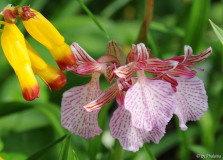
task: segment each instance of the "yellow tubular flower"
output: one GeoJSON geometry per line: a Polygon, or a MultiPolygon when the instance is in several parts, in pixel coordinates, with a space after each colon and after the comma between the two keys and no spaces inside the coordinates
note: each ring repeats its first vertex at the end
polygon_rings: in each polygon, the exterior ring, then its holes
{"type": "Polygon", "coordinates": [[[6,23],[4,27],[3,32],[1,38],[1,42],[2,48],[6,57],[10,64],[13,68],[19,80],[21,87],[24,99],[28,101],[34,100],[34,99],[39,97],[39,86],[31,68],[31,63],[28,55],[24,37],[22,33],[20,31],[15,24],[6,23]]]}
{"type": "Polygon", "coordinates": [[[52,91],[56,90],[60,90],[67,82],[66,80],[66,76],[62,71],[51,65],[45,62],[44,61],[38,54],[31,46],[26,40],[27,51],[28,49],[28,55],[29,55],[34,73],[35,74],[39,76],[49,88],[52,91]]]}
{"type": "Polygon", "coordinates": [[[60,34],[52,24],[40,13],[31,9],[32,12],[33,10],[36,16],[33,18],[28,19],[30,20],[23,20],[23,23],[25,27],[29,34],[39,42],[42,44],[49,50],[56,61],[61,70],[67,69],[66,68],[66,66],[73,66],[76,62],[75,58],[70,49],[70,46],[64,42],[64,37],[60,35],[60,34]]]}

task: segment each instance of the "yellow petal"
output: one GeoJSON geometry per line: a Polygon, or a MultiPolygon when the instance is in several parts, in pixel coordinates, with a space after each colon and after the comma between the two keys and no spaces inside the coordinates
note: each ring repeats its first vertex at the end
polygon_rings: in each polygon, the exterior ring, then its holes
{"type": "Polygon", "coordinates": [[[20,31],[15,24],[11,24],[7,23],[8,24],[5,24],[1,38],[1,42],[2,48],[7,59],[15,71],[16,71],[19,65],[26,64],[31,65],[30,62],[30,60],[27,51],[23,34],[20,31]]]}
{"type": "Polygon", "coordinates": [[[35,98],[39,98],[39,86],[36,79],[30,66],[28,65],[22,65],[16,69],[16,74],[19,80],[21,87],[24,99],[28,101],[31,101],[35,99],[35,98]]]}
{"type": "Polygon", "coordinates": [[[56,90],[60,90],[63,86],[64,87],[67,82],[66,77],[66,75],[60,70],[53,66],[49,64],[47,64],[47,69],[43,71],[41,70],[39,70],[35,68],[33,68],[34,73],[40,77],[45,83],[49,88],[52,91],[56,90]]]}
{"type": "Polygon", "coordinates": [[[47,64],[39,55],[31,46],[25,39],[25,41],[28,53],[31,63],[32,68],[34,68],[40,70],[46,70],[47,66],[47,64]]]}
{"type": "Polygon", "coordinates": [[[49,88],[52,91],[56,90],[60,90],[67,82],[66,80],[66,76],[62,71],[51,65],[45,62],[31,46],[26,40],[26,43],[28,51],[29,56],[31,61],[32,67],[34,74],[38,75],[44,82],[49,88]]]}
{"type": "Polygon", "coordinates": [[[36,15],[34,18],[31,18],[27,21],[23,21],[23,23],[26,29],[33,38],[34,38],[45,46],[50,50],[52,49],[49,44],[51,44],[52,46],[53,43],[57,45],[59,45],[63,44],[64,40],[64,38],[50,22],[40,13],[32,9],[30,10],[33,11],[34,11],[36,15]]]}
{"type": "Polygon", "coordinates": [[[15,24],[7,24],[9,23],[5,24],[1,38],[1,44],[5,55],[11,65],[15,71],[18,78],[21,86],[24,99],[28,101],[34,100],[35,98],[39,97],[39,86],[31,68],[31,63],[28,55],[24,37],[22,33],[20,31],[15,24]]]}

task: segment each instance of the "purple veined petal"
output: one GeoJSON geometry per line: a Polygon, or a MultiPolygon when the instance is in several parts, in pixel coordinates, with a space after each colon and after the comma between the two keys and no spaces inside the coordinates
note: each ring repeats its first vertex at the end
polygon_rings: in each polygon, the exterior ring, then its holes
{"type": "Polygon", "coordinates": [[[126,80],[127,81],[129,81],[132,77],[134,73],[138,70],[139,70],[138,66],[137,65],[138,62],[131,62],[127,64],[128,65],[122,66],[120,67],[115,70],[114,71],[115,74],[119,77],[126,80]]]}
{"type": "Polygon", "coordinates": [[[137,54],[138,56],[136,61],[139,61],[137,62],[147,60],[149,58],[149,54],[147,49],[145,45],[143,43],[139,43],[138,45],[137,43],[137,54]]]}
{"type": "Polygon", "coordinates": [[[87,77],[92,76],[92,73],[88,73],[90,72],[86,73],[79,73],[77,72],[77,68],[73,67],[74,66],[70,67],[68,66],[67,65],[66,70],[71,72],[75,74],[83,77],[87,77]]]}
{"type": "Polygon", "coordinates": [[[180,56],[173,57],[166,60],[172,60],[180,62],[179,63],[179,64],[183,64],[182,63],[187,61],[187,59],[191,56],[193,52],[192,49],[189,45],[185,45],[184,48],[184,55],[180,56]]]}
{"type": "Polygon", "coordinates": [[[167,73],[171,76],[175,76],[173,77],[178,76],[186,79],[190,79],[196,76],[196,71],[192,70],[185,66],[181,64],[179,65],[173,70],[167,73]]]}
{"type": "Polygon", "coordinates": [[[132,151],[135,152],[139,150],[139,148],[141,148],[145,142],[149,143],[151,139],[154,143],[159,143],[160,139],[164,136],[165,132],[165,127],[161,128],[153,128],[153,130],[151,131],[147,131],[143,129],[139,129],[132,125],[131,117],[131,113],[127,110],[126,110],[124,106],[122,107],[118,107],[114,112],[109,124],[110,129],[110,133],[112,137],[118,139],[120,143],[124,150],[132,151]]]}
{"type": "Polygon", "coordinates": [[[151,74],[156,75],[167,73],[173,70],[178,66],[178,62],[177,61],[169,60],[165,60],[165,61],[158,59],[148,59],[147,62],[148,65],[151,66],[155,66],[157,67],[156,70],[150,68],[146,68],[145,71],[151,74]]]}
{"type": "Polygon", "coordinates": [[[119,91],[125,91],[129,89],[132,85],[132,80],[126,81],[120,78],[117,78],[117,81],[116,81],[119,91]]]}
{"type": "Polygon", "coordinates": [[[86,104],[97,98],[102,92],[99,85],[99,78],[100,74],[96,73],[94,73],[91,80],[88,84],[81,86],[74,87],[64,92],[63,95],[61,107],[61,125],[68,130],[76,135],[78,135],[86,139],[92,138],[96,135],[100,135],[102,131],[98,125],[97,118],[99,110],[96,110],[92,112],[88,112],[82,107],[86,104]]]}
{"type": "Polygon", "coordinates": [[[147,77],[147,79],[152,80],[162,80],[166,82],[169,82],[171,85],[174,91],[176,92],[177,90],[176,86],[178,85],[177,80],[174,79],[174,77],[172,77],[167,74],[161,74],[163,75],[159,75],[155,77],[147,77]]]}
{"type": "Polygon", "coordinates": [[[95,110],[98,110],[99,109],[106,104],[112,101],[116,96],[118,91],[119,91],[118,88],[117,83],[112,84],[106,91],[105,91],[97,97],[98,98],[85,105],[84,104],[84,109],[85,107],[86,111],[91,112],[95,110]]]}
{"type": "Polygon", "coordinates": [[[184,79],[179,77],[175,77],[178,83],[176,95],[177,95],[177,105],[175,111],[175,113],[178,117],[180,122],[180,126],[181,130],[185,130],[187,129],[186,122],[189,121],[195,121],[200,120],[200,119],[205,113],[208,107],[208,102],[207,104],[208,99],[204,86],[203,81],[201,80],[197,77],[195,77],[191,79],[184,79]]]}
{"type": "Polygon", "coordinates": [[[132,44],[132,48],[128,54],[127,56],[126,63],[127,64],[128,64],[132,62],[136,61],[137,57],[137,56],[136,52],[137,48],[135,44],[132,44]]]}
{"type": "Polygon", "coordinates": [[[116,74],[112,71],[116,69],[116,64],[113,64],[109,66],[105,69],[104,74],[104,75],[106,79],[109,83],[110,84],[112,84],[113,81],[116,76],[116,74]]]}
{"type": "Polygon", "coordinates": [[[116,65],[118,68],[120,66],[120,62],[115,56],[111,55],[103,55],[105,56],[101,56],[97,61],[98,63],[102,63],[108,66],[113,64],[117,64],[116,65]]]}
{"type": "Polygon", "coordinates": [[[85,63],[79,64],[77,68],[76,67],[77,73],[81,74],[90,73],[96,72],[102,74],[103,74],[103,69],[105,66],[106,65],[95,62],[89,62],[85,63]]]}
{"type": "Polygon", "coordinates": [[[195,63],[204,61],[212,52],[212,48],[210,46],[209,48],[200,53],[196,55],[192,55],[186,60],[193,64],[195,63]]]}
{"type": "Polygon", "coordinates": [[[118,91],[116,97],[116,101],[119,106],[123,106],[124,105],[124,101],[125,95],[124,97],[123,91],[118,91]]]}
{"type": "Polygon", "coordinates": [[[200,71],[204,71],[204,69],[201,69],[194,66],[191,62],[187,61],[184,62],[180,64],[186,66],[188,66],[196,69],[200,71]]]}
{"type": "Polygon", "coordinates": [[[84,49],[79,46],[79,44],[74,42],[74,44],[73,42],[70,46],[71,50],[75,57],[77,61],[76,63],[78,64],[88,62],[97,62],[89,55],[88,54],[84,49]]]}
{"type": "Polygon", "coordinates": [[[162,80],[170,83],[172,87],[175,92],[177,91],[177,88],[176,88],[178,85],[178,83],[176,79],[174,78],[176,77],[172,77],[167,74],[166,74],[162,76],[162,80]]]}
{"type": "Polygon", "coordinates": [[[185,45],[184,48],[184,61],[183,59],[182,63],[186,61],[187,61],[188,58],[190,58],[193,52],[191,47],[189,45],[185,45]]]}
{"type": "Polygon", "coordinates": [[[154,127],[155,128],[165,127],[171,118],[175,109],[176,96],[174,91],[169,83],[159,80],[148,80],[143,71],[143,70],[141,70],[137,72],[138,78],[137,82],[127,91],[124,102],[126,109],[129,110],[132,116],[132,123],[135,127],[140,129],[144,129],[147,131],[152,131],[154,127]]]}
{"type": "Polygon", "coordinates": [[[134,45],[133,43],[132,48],[127,57],[126,64],[130,63],[131,62],[138,62],[147,60],[149,57],[149,52],[147,52],[151,50],[147,49],[143,43],[138,43],[140,44],[134,45]]]}

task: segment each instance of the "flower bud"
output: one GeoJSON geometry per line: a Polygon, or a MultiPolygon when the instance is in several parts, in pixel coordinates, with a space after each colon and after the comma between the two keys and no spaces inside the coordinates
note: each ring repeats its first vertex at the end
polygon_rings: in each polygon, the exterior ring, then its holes
{"type": "Polygon", "coordinates": [[[16,16],[11,10],[7,9],[8,10],[5,10],[3,14],[4,14],[4,18],[7,23],[17,23],[17,17],[16,16]]]}
{"type": "Polygon", "coordinates": [[[114,40],[110,40],[112,41],[109,41],[107,46],[106,51],[107,54],[115,56],[121,63],[121,65],[125,65],[125,55],[123,50],[119,44],[114,40]]]}

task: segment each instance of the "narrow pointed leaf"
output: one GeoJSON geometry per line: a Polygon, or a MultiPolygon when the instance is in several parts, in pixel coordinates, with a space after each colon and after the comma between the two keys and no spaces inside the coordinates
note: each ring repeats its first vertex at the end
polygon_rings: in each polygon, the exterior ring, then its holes
{"type": "Polygon", "coordinates": [[[197,50],[205,32],[208,20],[209,13],[210,9],[210,0],[194,0],[193,3],[190,14],[189,20],[187,23],[186,35],[182,44],[181,45],[180,50],[180,54],[184,52],[183,51],[182,49],[184,45],[190,45],[193,49],[193,50],[195,54],[197,50]]]}
{"type": "Polygon", "coordinates": [[[29,160],[36,160],[43,156],[47,151],[48,153],[49,148],[50,149],[60,142],[64,140],[67,136],[68,135],[64,135],[64,136],[60,138],[54,142],[45,147],[32,155],[26,159],[29,160]]]}
{"type": "Polygon", "coordinates": [[[108,18],[110,17],[115,13],[121,8],[130,2],[130,0],[120,0],[122,1],[118,0],[114,0],[116,1],[112,1],[101,13],[101,14],[103,17],[108,18]]]}
{"type": "Polygon", "coordinates": [[[223,46],[223,30],[214,23],[209,19],[209,21],[215,33],[219,39],[223,46]]]}
{"type": "Polygon", "coordinates": [[[78,1],[83,8],[86,12],[92,19],[99,28],[103,31],[107,38],[109,38],[109,35],[108,34],[99,22],[89,9],[87,8],[83,2],[80,1],[82,0],[78,0],[78,1]]]}
{"type": "Polygon", "coordinates": [[[70,134],[66,136],[65,141],[62,147],[61,154],[60,152],[59,160],[67,160],[68,154],[69,145],[71,136],[71,134],[70,134]]]}

